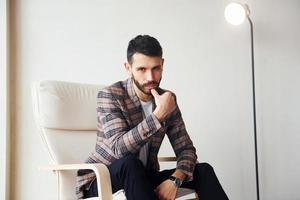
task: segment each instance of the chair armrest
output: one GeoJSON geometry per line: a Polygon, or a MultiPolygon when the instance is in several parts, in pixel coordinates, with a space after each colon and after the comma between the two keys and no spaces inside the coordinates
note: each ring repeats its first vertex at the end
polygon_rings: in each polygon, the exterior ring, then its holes
{"type": "Polygon", "coordinates": [[[41,170],[49,170],[56,171],[73,170],[86,169],[90,169],[94,171],[96,175],[97,184],[98,190],[98,196],[102,199],[108,200],[112,200],[112,192],[110,175],[108,169],[104,164],[98,163],[96,164],[64,164],[52,165],[42,166],[38,168],[41,170]]]}
{"type": "Polygon", "coordinates": [[[177,161],[176,157],[158,157],[158,161],[161,162],[173,162],[177,161]]]}

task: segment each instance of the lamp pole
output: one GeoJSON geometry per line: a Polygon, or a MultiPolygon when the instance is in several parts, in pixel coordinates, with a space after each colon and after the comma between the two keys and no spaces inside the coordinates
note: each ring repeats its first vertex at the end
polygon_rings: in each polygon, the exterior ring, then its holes
{"type": "Polygon", "coordinates": [[[253,108],[253,119],[254,127],[253,125],[254,131],[254,140],[255,158],[255,162],[256,182],[256,186],[257,200],[260,200],[259,183],[258,161],[257,140],[257,134],[256,113],[256,106],[255,85],[255,77],[254,56],[254,50],[253,29],[253,24],[250,18],[250,10],[247,4],[234,3],[230,3],[225,9],[225,17],[228,22],[233,25],[240,25],[244,20],[246,16],[250,25],[251,47],[251,55],[252,77],[252,86],[253,108]]]}
{"type": "MultiPolygon", "coordinates": [[[[253,31],[253,24],[249,16],[249,14],[247,14],[247,18],[249,22],[250,26],[251,44],[251,56],[252,74],[252,88],[253,106],[253,114],[254,132],[254,137],[255,155],[255,160],[256,178],[256,184],[257,200],[260,200],[259,189],[259,179],[258,166],[258,162],[257,143],[257,134],[256,115],[256,105],[255,86],[255,77],[254,58],[254,50],[253,31]]],[[[248,9],[248,6],[247,7],[248,9]]],[[[249,9],[248,10],[249,12],[249,9]]]]}

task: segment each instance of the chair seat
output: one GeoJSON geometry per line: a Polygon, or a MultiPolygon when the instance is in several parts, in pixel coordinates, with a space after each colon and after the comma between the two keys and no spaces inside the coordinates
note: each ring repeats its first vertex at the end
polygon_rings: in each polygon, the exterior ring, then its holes
{"type": "Polygon", "coordinates": [[[113,194],[113,200],[126,200],[125,192],[122,188],[122,190],[120,190],[113,194]]]}
{"type": "Polygon", "coordinates": [[[177,192],[176,199],[177,200],[191,200],[198,199],[197,196],[196,192],[194,190],[186,188],[179,188],[177,192]]]}
{"type": "MultiPolygon", "coordinates": [[[[124,189],[120,190],[114,193],[113,196],[113,200],[126,200],[126,198],[124,190],[122,190],[124,189]]],[[[93,197],[91,198],[87,198],[83,200],[99,200],[99,197],[93,197]]]]}
{"type": "MultiPolygon", "coordinates": [[[[176,196],[176,200],[190,200],[197,199],[197,196],[194,190],[186,188],[179,188],[176,196]]],[[[113,194],[113,200],[126,200],[126,198],[124,190],[120,190],[113,194]]],[[[94,197],[92,198],[88,198],[84,200],[98,200],[98,197],[94,197]]]]}

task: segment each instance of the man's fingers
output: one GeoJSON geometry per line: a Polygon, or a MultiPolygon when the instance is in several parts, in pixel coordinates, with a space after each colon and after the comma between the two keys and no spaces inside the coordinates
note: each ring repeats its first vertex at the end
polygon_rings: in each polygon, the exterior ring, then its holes
{"type": "Polygon", "coordinates": [[[154,89],[151,89],[151,93],[155,98],[159,96],[158,92],[154,89]]]}

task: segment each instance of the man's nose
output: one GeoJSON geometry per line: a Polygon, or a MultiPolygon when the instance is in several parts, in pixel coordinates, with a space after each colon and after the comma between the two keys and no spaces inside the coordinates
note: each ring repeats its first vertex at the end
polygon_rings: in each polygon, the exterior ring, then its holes
{"type": "Polygon", "coordinates": [[[147,81],[153,81],[153,77],[154,77],[152,72],[150,69],[148,72],[147,70],[146,77],[147,81]]]}

